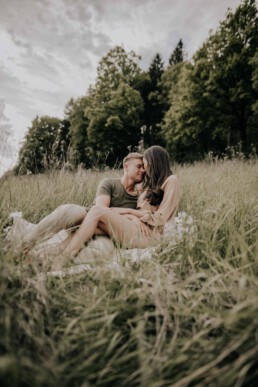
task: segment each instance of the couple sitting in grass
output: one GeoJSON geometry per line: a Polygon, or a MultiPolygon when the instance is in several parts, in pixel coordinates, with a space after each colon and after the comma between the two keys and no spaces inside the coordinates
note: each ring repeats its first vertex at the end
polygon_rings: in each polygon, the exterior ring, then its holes
{"type": "Polygon", "coordinates": [[[62,205],[49,215],[40,221],[24,238],[23,243],[27,252],[35,245],[63,229],[74,227],[74,231],[58,245],[48,251],[49,254],[54,256],[54,269],[58,270],[71,258],[76,256],[85,244],[97,235],[103,235],[111,237],[118,246],[125,248],[144,248],[157,245],[161,239],[165,223],[174,218],[180,201],[180,190],[177,176],[173,175],[170,169],[169,156],[165,149],[159,146],[153,146],[144,151],[143,156],[139,153],[130,153],[123,161],[124,174],[122,178],[106,178],[99,184],[94,205],[89,209],[82,206],[70,204],[62,205]]]}

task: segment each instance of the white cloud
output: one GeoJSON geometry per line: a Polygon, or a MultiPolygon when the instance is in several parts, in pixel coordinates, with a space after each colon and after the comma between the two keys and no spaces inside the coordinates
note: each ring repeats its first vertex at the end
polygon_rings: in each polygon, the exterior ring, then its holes
{"type": "Polygon", "coordinates": [[[121,45],[128,51],[133,50],[143,58],[141,65],[146,69],[149,65],[150,61],[157,52],[161,53],[163,60],[167,61],[179,39],[182,38],[190,58],[208,36],[210,29],[216,29],[223,18],[228,7],[235,8],[241,0],[118,0],[8,0],[2,0],[0,15],[0,99],[5,102],[5,114],[12,128],[13,147],[17,153],[19,143],[32,119],[37,115],[50,115],[62,117],[65,104],[71,97],[75,98],[84,94],[95,78],[97,65],[100,59],[115,45],[121,45]]]}

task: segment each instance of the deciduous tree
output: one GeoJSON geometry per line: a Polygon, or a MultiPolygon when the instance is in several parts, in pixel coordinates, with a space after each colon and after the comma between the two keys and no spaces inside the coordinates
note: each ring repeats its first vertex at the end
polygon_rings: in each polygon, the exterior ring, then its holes
{"type": "Polygon", "coordinates": [[[86,167],[91,167],[92,163],[91,154],[91,145],[88,136],[87,132],[89,124],[89,120],[84,112],[89,105],[89,97],[84,96],[77,99],[78,100],[71,99],[68,103],[65,110],[65,117],[70,123],[69,131],[70,135],[69,162],[75,167],[79,165],[86,167]]]}
{"type": "Polygon", "coordinates": [[[143,111],[143,101],[139,92],[131,87],[127,84],[121,82],[118,86],[116,90],[111,91],[109,100],[102,104],[94,100],[92,105],[86,109],[86,114],[89,119],[88,136],[101,163],[105,162],[111,165],[118,160],[121,161],[124,156],[131,150],[137,147],[140,139],[141,115],[143,111]]]}
{"type": "Polygon", "coordinates": [[[67,150],[70,142],[69,133],[69,121],[47,116],[37,117],[32,122],[32,124],[27,133],[23,144],[20,150],[18,166],[16,168],[16,172],[22,174],[30,172],[31,173],[38,173],[43,172],[47,169],[52,168],[61,168],[67,160],[67,150]]]}

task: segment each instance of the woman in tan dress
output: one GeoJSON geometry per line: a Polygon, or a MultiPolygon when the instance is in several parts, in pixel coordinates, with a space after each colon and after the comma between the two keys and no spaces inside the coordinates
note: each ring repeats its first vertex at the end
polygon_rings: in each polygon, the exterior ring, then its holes
{"type": "Polygon", "coordinates": [[[95,235],[108,235],[120,246],[126,248],[144,248],[158,244],[161,239],[165,223],[174,217],[178,208],[180,197],[180,190],[177,176],[171,173],[168,152],[163,148],[159,146],[152,146],[144,152],[143,159],[146,176],[143,186],[142,192],[138,199],[137,209],[117,208],[109,208],[97,206],[92,207],[77,231],[67,240],[63,243],[63,250],[60,256],[62,261],[77,254],[85,244],[95,235]]]}

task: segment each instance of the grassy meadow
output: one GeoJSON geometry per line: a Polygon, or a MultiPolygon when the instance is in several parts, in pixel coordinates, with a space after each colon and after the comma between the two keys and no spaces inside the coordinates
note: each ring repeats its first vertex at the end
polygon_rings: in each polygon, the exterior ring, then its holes
{"type": "Polygon", "coordinates": [[[198,230],[197,237],[194,244],[187,243],[187,238],[175,247],[161,246],[150,260],[135,262],[121,260],[119,270],[112,269],[99,260],[92,269],[79,275],[60,278],[41,278],[37,264],[29,264],[23,256],[4,249],[4,228],[8,223],[8,214],[14,210],[22,211],[26,219],[35,223],[62,203],[92,204],[98,182],[105,176],[120,176],[120,171],[93,172],[81,170],[75,173],[63,171],[50,173],[43,175],[11,176],[0,179],[0,218],[1,232],[0,267],[0,386],[144,386],[149,387],[174,386],[258,386],[258,253],[257,231],[258,227],[258,161],[231,161],[199,163],[189,166],[176,166],[174,171],[179,177],[182,189],[180,209],[193,217],[198,230]]]}

